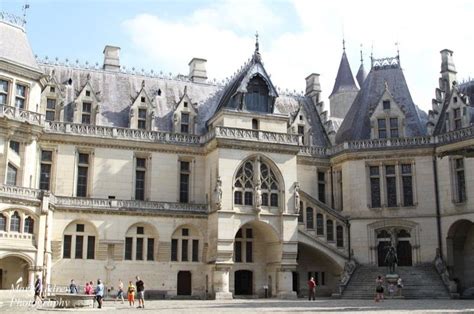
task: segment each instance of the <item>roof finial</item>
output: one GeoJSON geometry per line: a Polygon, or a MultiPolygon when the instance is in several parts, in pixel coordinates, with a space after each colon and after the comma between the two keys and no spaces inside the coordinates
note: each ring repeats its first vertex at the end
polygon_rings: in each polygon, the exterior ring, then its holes
{"type": "Polygon", "coordinates": [[[343,50],[345,53],[345,41],[344,36],[342,42],[343,46],[343,50]]]}
{"type": "Polygon", "coordinates": [[[400,52],[399,47],[400,45],[398,40],[396,43],[395,41],[395,44],[397,48],[397,58],[400,63],[400,52]]]}
{"type": "Polygon", "coordinates": [[[255,36],[256,40],[255,45],[255,52],[258,53],[259,53],[259,44],[258,40],[259,34],[258,36],[258,31],[256,31],[255,36]]]}
{"type": "Polygon", "coordinates": [[[24,24],[25,23],[26,25],[26,13],[27,9],[31,8],[30,7],[30,6],[26,0],[25,3],[22,7],[23,13],[24,24]]]}
{"type": "Polygon", "coordinates": [[[360,58],[361,64],[363,64],[363,50],[362,52],[363,48],[363,44],[360,44],[360,56],[361,60],[360,58]]]}

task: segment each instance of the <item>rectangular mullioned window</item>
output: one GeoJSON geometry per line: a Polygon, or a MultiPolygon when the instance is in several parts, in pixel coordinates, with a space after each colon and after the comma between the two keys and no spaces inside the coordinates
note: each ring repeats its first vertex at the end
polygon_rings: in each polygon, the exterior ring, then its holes
{"type": "Polygon", "coordinates": [[[368,177],[370,190],[368,195],[369,199],[369,207],[374,208],[391,207],[393,208],[401,206],[407,207],[414,206],[415,204],[414,164],[412,163],[403,162],[399,164],[381,164],[368,167],[368,177]]]}
{"type": "Polygon", "coordinates": [[[461,157],[452,159],[453,179],[454,179],[453,194],[454,195],[453,200],[456,203],[461,203],[466,202],[467,198],[466,193],[466,186],[465,173],[464,158],[461,157]]]}
{"type": "Polygon", "coordinates": [[[4,80],[0,80],[0,105],[8,105],[9,85],[10,87],[9,81],[4,80]]]}

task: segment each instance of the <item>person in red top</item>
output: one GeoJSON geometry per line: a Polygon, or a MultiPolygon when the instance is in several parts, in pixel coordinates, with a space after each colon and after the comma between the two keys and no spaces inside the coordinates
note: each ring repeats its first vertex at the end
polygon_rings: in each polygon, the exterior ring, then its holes
{"type": "Polygon", "coordinates": [[[315,299],[315,291],[316,283],[313,276],[312,276],[308,282],[309,300],[313,299],[314,301],[315,299]]]}

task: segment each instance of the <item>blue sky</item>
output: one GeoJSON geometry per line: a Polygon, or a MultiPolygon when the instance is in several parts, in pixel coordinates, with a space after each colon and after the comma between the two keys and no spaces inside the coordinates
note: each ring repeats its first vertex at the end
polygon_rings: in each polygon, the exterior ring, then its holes
{"type": "MultiPolygon", "coordinates": [[[[474,47],[474,34],[465,30],[471,28],[470,21],[474,11],[474,2],[467,0],[451,0],[448,7],[446,1],[434,0],[429,2],[411,1],[360,0],[356,1],[298,0],[273,1],[267,0],[174,1],[111,1],[67,1],[29,0],[30,8],[27,13],[27,31],[34,53],[42,57],[76,60],[102,63],[104,45],[109,44],[121,46],[121,64],[132,68],[187,74],[189,60],[194,57],[207,58],[208,77],[221,79],[232,75],[252,54],[254,47],[254,32],[259,31],[261,52],[267,71],[271,73],[273,82],[284,89],[302,91],[305,85],[304,78],[312,72],[320,73],[324,97],[331,92],[341,55],[343,33],[346,40],[346,49],[354,75],[360,64],[359,49],[362,44],[367,69],[372,46],[375,57],[396,56],[395,42],[400,42],[401,60],[412,95],[416,103],[425,110],[429,109],[438,80],[440,61],[439,51],[447,47],[454,51],[459,80],[474,75],[474,65],[471,59],[471,52],[474,47]]],[[[24,1],[0,0],[0,10],[20,14],[24,1]]]]}

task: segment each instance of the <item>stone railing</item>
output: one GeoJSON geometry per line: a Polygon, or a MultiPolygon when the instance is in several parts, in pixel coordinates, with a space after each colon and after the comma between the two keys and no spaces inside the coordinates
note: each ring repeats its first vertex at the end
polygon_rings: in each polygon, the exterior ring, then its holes
{"type": "Polygon", "coordinates": [[[202,141],[202,136],[186,134],[155,131],[150,131],[126,128],[103,126],[97,126],[63,122],[47,122],[45,126],[45,131],[46,133],[79,135],[104,138],[130,140],[135,140],[151,142],[155,142],[175,144],[196,145],[200,145],[202,141]]]}
{"type": "Polygon", "coordinates": [[[349,257],[348,250],[348,234],[349,230],[348,225],[348,219],[341,214],[341,213],[309,195],[305,191],[300,191],[300,195],[304,205],[300,214],[306,219],[307,216],[307,209],[312,207],[313,213],[313,228],[308,229],[308,225],[306,220],[303,222],[303,226],[301,226],[306,233],[311,234],[312,238],[329,248],[338,254],[347,258],[349,257]],[[341,226],[343,231],[342,246],[337,246],[337,226],[341,226]],[[328,240],[327,227],[327,221],[332,221],[333,225],[332,232],[333,238],[328,240]],[[323,232],[318,234],[318,214],[322,214],[323,218],[323,232]]]}
{"type": "Polygon", "coordinates": [[[56,196],[47,191],[22,187],[6,185],[0,184],[0,197],[6,197],[27,200],[41,200],[45,197],[49,196],[50,203],[56,207],[61,208],[96,209],[106,209],[115,210],[126,209],[137,210],[160,211],[175,211],[195,213],[207,213],[207,204],[201,204],[151,201],[127,200],[92,198],[68,197],[60,196],[56,196]]]}
{"type": "Polygon", "coordinates": [[[40,126],[44,125],[44,115],[31,111],[21,109],[11,106],[4,105],[0,105],[0,116],[4,116],[11,119],[32,124],[40,125],[40,126]]]}
{"type": "Polygon", "coordinates": [[[0,239],[16,239],[29,240],[34,241],[34,235],[29,233],[11,232],[7,232],[1,231],[0,234],[0,239]]]}
{"type": "Polygon", "coordinates": [[[300,136],[296,134],[281,133],[256,130],[249,129],[233,128],[226,127],[216,126],[209,135],[205,137],[205,140],[208,141],[214,138],[221,138],[252,141],[267,143],[271,143],[293,145],[298,145],[300,136]]]}
{"type": "Polygon", "coordinates": [[[103,199],[95,198],[88,198],[66,197],[55,196],[52,202],[57,208],[76,208],[99,209],[108,209],[117,210],[124,209],[158,211],[175,211],[195,213],[207,213],[207,204],[201,204],[180,203],[170,202],[147,201],[131,200],[103,199]]]}
{"type": "Polygon", "coordinates": [[[34,199],[38,199],[38,201],[41,197],[43,192],[41,190],[22,187],[17,186],[5,185],[0,185],[0,196],[14,197],[21,198],[34,199]]]}
{"type": "Polygon", "coordinates": [[[437,138],[437,143],[442,144],[446,144],[463,140],[474,138],[474,126],[469,127],[453,131],[438,135],[436,138],[437,138]]]}

